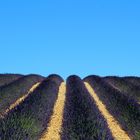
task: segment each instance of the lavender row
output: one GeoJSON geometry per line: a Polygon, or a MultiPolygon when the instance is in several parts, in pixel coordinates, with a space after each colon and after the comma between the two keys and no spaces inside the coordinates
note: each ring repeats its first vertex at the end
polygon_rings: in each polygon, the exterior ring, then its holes
{"type": "Polygon", "coordinates": [[[47,127],[50,117],[52,114],[53,109],[55,102],[57,98],[57,95],[59,88],[60,85],[63,80],[59,76],[55,75],[52,75],[47,78],[37,87],[35,91],[28,96],[23,102],[23,103],[18,106],[9,112],[9,113],[5,118],[0,120],[0,138],[3,140],[19,140],[17,139],[26,140],[35,140],[39,139],[39,138],[43,132],[47,127]]]}
{"type": "Polygon", "coordinates": [[[0,74],[0,87],[7,85],[12,82],[22,77],[24,75],[16,74],[0,74]]]}
{"type": "Polygon", "coordinates": [[[121,125],[123,129],[127,131],[133,139],[138,140],[140,139],[140,105],[133,100],[128,97],[112,87],[112,86],[107,83],[101,78],[97,76],[89,76],[85,78],[84,81],[88,82],[94,89],[96,93],[99,97],[101,101],[105,104],[110,113],[114,116],[121,125]]]}
{"type": "Polygon", "coordinates": [[[62,140],[107,140],[111,140],[113,139],[109,129],[108,130],[107,124],[103,117],[100,113],[95,103],[86,88],[83,82],[79,77],[75,76],[70,76],[67,80],[67,86],[66,101],[64,110],[63,123],[63,127],[61,135],[62,140]]]}
{"type": "Polygon", "coordinates": [[[140,86],[140,77],[136,77],[130,76],[128,77],[123,77],[123,79],[124,79],[132,84],[136,86],[140,86]]]}
{"type": "Polygon", "coordinates": [[[11,104],[13,103],[19,98],[26,94],[27,94],[27,93],[32,86],[36,83],[42,81],[44,78],[38,75],[29,75],[27,76],[21,77],[21,78],[11,83],[7,86],[2,87],[0,90],[0,113],[3,113],[10,105],[11,104]]]}
{"type": "Polygon", "coordinates": [[[114,87],[115,87],[119,90],[124,94],[128,96],[128,97],[133,99],[137,101],[138,102],[140,102],[140,86],[137,86],[132,83],[131,83],[128,81],[123,77],[116,77],[111,76],[109,77],[105,77],[104,80],[114,87]]]}

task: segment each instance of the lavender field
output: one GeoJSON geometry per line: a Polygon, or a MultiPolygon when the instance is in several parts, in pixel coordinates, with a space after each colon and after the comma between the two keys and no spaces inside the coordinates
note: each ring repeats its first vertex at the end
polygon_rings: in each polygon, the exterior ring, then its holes
{"type": "Polygon", "coordinates": [[[140,140],[140,77],[120,77],[112,76],[102,77],[95,75],[91,75],[86,77],[82,80],[79,76],[73,75],[69,76],[65,81],[61,76],[54,74],[50,75],[46,77],[39,75],[32,74],[28,75],[12,74],[0,74],[0,140],[140,140]]]}

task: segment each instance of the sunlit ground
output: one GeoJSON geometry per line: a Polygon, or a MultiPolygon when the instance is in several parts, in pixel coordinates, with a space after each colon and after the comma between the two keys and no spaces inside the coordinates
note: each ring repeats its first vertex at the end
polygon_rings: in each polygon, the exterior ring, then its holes
{"type": "Polygon", "coordinates": [[[66,87],[65,83],[63,82],[60,86],[59,88],[58,97],[53,110],[53,115],[51,117],[48,127],[46,131],[42,136],[40,140],[61,140],[60,135],[62,124],[63,114],[65,101],[66,87]]]}
{"type": "Polygon", "coordinates": [[[102,102],[94,91],[92,87],[86,82],[85,81],[85,85],[88,90],[90,94],[93,98],[101,113],[104,117],[107,122],[109,128],[111,132],[113,137],[115,138],[113,139],[120,140],[131,140],[128,135],[121,127],[115,118],[110,114],[106,108],[106,107],[102,102]]]}
{"type": "Polygon", "coordinates": [[[23,102],[29,95],[30,94],[38,87],[40,83],[39,82],[35,84],[34,84],[28,92],[28,93],[23,96],[15,101],[14,103],[9,106],[9,108],[8,108],[1,114],[0,115],[1,119],[2,118],[7,114],[8,114],[8,112],[23,102]]]}

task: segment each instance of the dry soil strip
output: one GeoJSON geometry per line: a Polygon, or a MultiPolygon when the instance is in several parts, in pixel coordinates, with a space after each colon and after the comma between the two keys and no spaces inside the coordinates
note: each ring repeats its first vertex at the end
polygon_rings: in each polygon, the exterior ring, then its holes
{"type": "Polygon", "coordinates": [[[85,82],[85,85],[90,94],[93,98],[98,107],[98,109],[99,109],[101,113],[104,117],[107,122],[109,128],[112,134],[112,136],[113,136],[115,140],[131,140],[127,133],[123,130],[122,129],[114,117],[110,114],[106,108],[106,107],[101,101],[97,95],[94,90],[90,85],[89,83],[85,82]]]}
{"type": "Polygon", "coordinates": [[[9,106],[10,107],[6,109],[4,113],[0,114],[0,118],[4,118],[5,115],[9,113],[8,112],[17,106],[25,100],[29,95],[30,94],[39,86],[40,82],[39,82],[35,84],[34,84],[28,92],[27,94],[18,99],[12,104],[9,106]]]}
{"type": "Polygon", "coordinates": [[[63,114],[65,101],[66,95],[65,97],[66,91],[66,87],[64,81],[60,86],[59,88],[58,97],[55,104],[53,111],[53,113],[50,120],[47,130],[42,136],[40,139],[41,140],[61,140],[60,131],[61,133],[62,124],[63,114]]]}

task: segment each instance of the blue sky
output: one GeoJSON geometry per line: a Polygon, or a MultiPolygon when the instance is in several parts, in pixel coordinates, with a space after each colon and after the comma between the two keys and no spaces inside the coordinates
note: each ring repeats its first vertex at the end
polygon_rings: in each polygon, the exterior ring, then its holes
{"type": "Polygon", "coordinates": [[[140,76],[140,66],[139,62],[140,58],[140,0],[66,0],[5,0],[0,2],[0,73],[23,73],[21,74],[35,73],[47,76],[48,74],[55,73],[59,74],[65,78],[71,74],[76,74],[82,77],[84,77],[90,74],[95,74],[103,76],[108,75],[117,75],[121,76],[128,75],[135,75],[140,76]]]}

